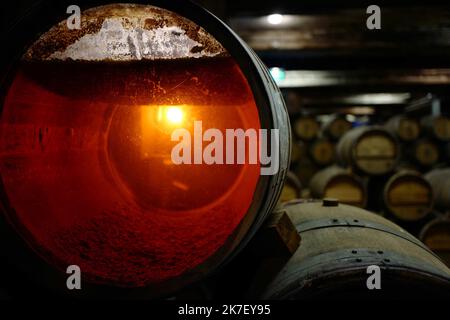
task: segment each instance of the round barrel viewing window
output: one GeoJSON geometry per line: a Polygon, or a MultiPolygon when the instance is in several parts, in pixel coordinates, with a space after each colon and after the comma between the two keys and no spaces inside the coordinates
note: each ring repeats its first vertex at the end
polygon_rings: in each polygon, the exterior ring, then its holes
{"type": "MultiPolygon", "coordinates": [[[[111,4],[82,11],[80,30],[69,30],[64,20],[44,33],[28,48],[15,68],[3,101],[0,126],[0,167],[4,193],[8,203],[5,217],[26,242],[47,264],[65,273],[67,265],[80,265],[85,281],[95,284],[129,288],[154,286],[156,295],[169,292],[204,275],[224,261],[267,214],[276,202],[280,187],[273,189],[271,185],[283,180],[287,163],[290,137],[286,111],[278,91],[264,69],[248,49],[239,48],[247,54],[238,62],[222,43],[200,26],[172,11],[149,5],[111,4]],[[227,129],[258,130],[264,127],[280,127],[281,149],[279,173],[262,181],[260,163],[224,163],[230,152],[237,157],[237,145],[230,151],[225,142],[227,129]],[[258,83],[265,83],[257,97],[241,66],[243,61],[253,65],[258,83]],[[199,158],[213,142],[218,143],[213,155],[217,161],[212,164],[199,158]],[[178,154],[193,162],[180,164],[173,161],[174,148],[182,143],[183,149],[178,154]],[[223,141],[216,141],[204,133],[212,128],[223,133],[223,141]],[[184,136],[175,134],[181,128],[184,136]]],[[[222,27],[236,46],[242,46],[226,27],[222,27]]],[[[250,149],[245,150],[245,159],[251,158],[250,149]]]]}

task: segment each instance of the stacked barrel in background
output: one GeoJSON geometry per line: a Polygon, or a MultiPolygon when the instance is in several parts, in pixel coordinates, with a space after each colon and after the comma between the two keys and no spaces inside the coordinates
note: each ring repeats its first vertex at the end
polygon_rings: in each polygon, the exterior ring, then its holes
{"type": "MultiPolygon", "coordinates": [[[[352,125],[343,115],[336,115],[326,123],[322,124],[313,116],[303,116],[296,119],[292,125],[293,131],[293,138],[291,158],[291,169],[297,176],[304,187],[309,185],[312,176],[320,170],[335,163],[335,147],[336,143],[344,133],[351,129],[352,125]]],[[[303,191],[308,194],[307,190],[303,191]]]]}
{"type": "MultiPolygon", "coordinates": [[[[443,115],[415,118],[401,114],[370,125],[357,125],[347,120],[346,115],[334,115],[324,123],[311,115],[292,118],[292,125],[294,138],[291,161],[291,174],[290,185],[299,186],[295,194],[301,194],[303,198],[336,198],[342,203],[354,205],[376,212],[388,218],[420,238],[450,265],[450,162],[450,119],[443,115]]],[[[294,199],[294,193],[289,197],[283,197],[282,202],[294,199]]]]}

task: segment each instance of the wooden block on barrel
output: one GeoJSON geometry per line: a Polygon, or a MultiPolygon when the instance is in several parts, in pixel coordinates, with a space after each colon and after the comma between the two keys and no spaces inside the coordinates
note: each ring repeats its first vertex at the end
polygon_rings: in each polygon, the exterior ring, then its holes
{"type": "Polygon", "coordinates": [[[296,251],[300,245],[301,238],[290,218],[284,210],[280,209],[272,214],[266,223],[251,242],[250,247],[250,252],[258,258],[256,262],[257,266],[255,270],[254,275],[246,295],[247,298],[253,298],[258,295],[261,291],[273,278],[296,251]]]}
{"type": "Polygon", "coordinates": [[[294,225],[286,212],[281,209],[273,213],[265,224],[257,234],[250,244],[252,253],[259,257],[266,258],[264,257],[282,258],[282,259],[291,257],[299,246],[301,239],[294,225]]]}

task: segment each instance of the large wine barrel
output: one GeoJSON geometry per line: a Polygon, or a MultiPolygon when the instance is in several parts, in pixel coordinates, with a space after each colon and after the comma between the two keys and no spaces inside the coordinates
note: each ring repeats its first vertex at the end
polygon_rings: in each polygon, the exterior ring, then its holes
{"type": "Polygon", "coordinates": [[[391,132],[400,140],[406,142],[410,142],[416,140],[420,135],[420,125],[418,120],[404,115],[398,115],[389,119],[386,124],[385,127],[391,132]]]}
{"type": "Polygon", "coordinates": [[[420,239],[434,252],[450,267],[450,219],[448,215],[443,215],[436,218],[426,224],[421,231],[420,235],[420,239]]]}
{"type": "Polygon", "coordinates": [[[450,141],[450,119],[446,116],[440,115],[438,116],[431,116],[425,117],[421,119],[421,125],[426,133],[433,138],[443,142],[450,141]]]}
{"type": "Polygon", "coordinates": [[[424,176],[427,181],[431,184],[433,190],[434,198],[434,203],[436,207],[444,211],[450,210],[450,168],[444,168],[442,169],[436,169],[429,172],[424,176]]]}
{"type": "MultiPolygon", "coordinates": [[[[250,239],[277,203],[288,165],[290,146],[290,125],[282,96],[266,68],[253,51],[222,22],[201,7],[185,1],[152,1],[157,7],[144,4],[112,4],[83,10],[80,30],[68,30],[65,19],[69,0],[49,3],[42,1],[2,41],[8,44],[0,70],[10,70],[1,84],[2,99],[0,127],[0,171],[1,179],[0,250],[8,263],[15,266],[7,277],[28,278],[43,288],[49,288],[59,293],[84,297],[152,297],[166,295],[209,274],[232,258],[250,239]],[[264,172],[263,165],[249,161],[224,165],[217,150],[212,164],[203,159],[210,141],[230,128],[258,134],[259,130],[279,130],[279,141],[271,139],[273,172],[264,172]],[[70,291],[66,288],[67,266],[76,264],[82,270],[83,290],[70,291]],[[191,137],[196,140],[205,140],[196,152],[190,166],[191,149],[184,151],[191,137]],[[182,161],[174,160],[174,149],[183,140],[182,161]]],[[[249,143],[247,154],[258,153],[249,143]]]]}
{"type": "Polygon", "coordinates": [[[293,125],[293,129],[295,134],[299,139],[304,141],[308,141],[312,140],[317,137],[320,130],[320,125],[318,121],[315,117],[311,116],[299,116],[295,121],[293,125]]]}
{"type": "Polygon", "coordinates": [[[342,136],[352,128],[352,123],[345,118],[345,115],[339,114],[331,116],[331,117],[328,121],[324,123],[322,127],[322,131],[326,136],[335,141],[339,140],[342,136]]]}
{"type": "Polygon", "coordinates": [[[333,163],[335,158],[335,145],[329,140],[325,138],[316,138],[309,146],[309,154],[311,158],[317,165],[322,166],[327,166],[333,163]]]}
{"type": "Polygon", "coordinates": [[[342,203],[353,205],[360,207],[365,207],[367,200],[367,196],[365,186],[360,178],[346,169],[336,166],[330,166],[316,173],[312,178],[309,185],[312,198],[336,198],[342,203]]]}
{"type": "Polygon", "coordinates": [[[392,176],[387,182],[384,187],[382,200],[385,209],[397,219],[403,221],[417,221],[422,219],[431,212],[433,205],[433,191],[429,182],[418,172],[406,170],[401,170],[392,176]]]}
{"type": "Polygon", "coordinates": [[[396,138],[384,128],[376,126],[370,126],[368,127],[360,127],[352,129],[343,136],[336,147],[337,159],[344,167],[351,166],[355,171],[369,175],[382,175],[391,172],[395,167],[398,161],[399,155],[399,149],[396,138]]]}
{"type": "Polygon", "coordinates": [[[439,162],[440,158],[440,150],[438,145],[432,140],[424,138],[425,139],[420,139],[414,142],[413,144],[407,152],[418,165],[422,167],[431,167],[435,165],[439,162]]]}
{"type": "Polygon", "coordinates": [[[295,225],[301,237],[301,244],[295,253],[262,291],[261,297],[265,299],[294,299],[326,297],[341,298],[354,298],[373,297],[377,293],[383,298],[413,297],[418,298],[435,296],[441,298],[450,296],[450,271],[441,260],[422,243],[404,230],[391,222],[377,215],[359,208],[338,203],[331,200],[322,202],[287,204],[281,209],[287,213],[295,225]],[[381,290],[369,290],[367,286],[368,275],[367,268],[374,265],[380,267],[380,278],[381,290]]]}

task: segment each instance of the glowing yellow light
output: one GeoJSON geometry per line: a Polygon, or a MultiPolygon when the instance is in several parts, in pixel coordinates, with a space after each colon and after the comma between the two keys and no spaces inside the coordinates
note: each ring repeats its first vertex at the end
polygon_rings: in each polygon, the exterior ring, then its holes
{"type": "Polygon", "coordinates": [[[175,106],[167,107],[165,114],[166,118],[166,119],[169,123],[178,124],[182,122],[183,120],[184,114],[182,108],[175,106]]]}

